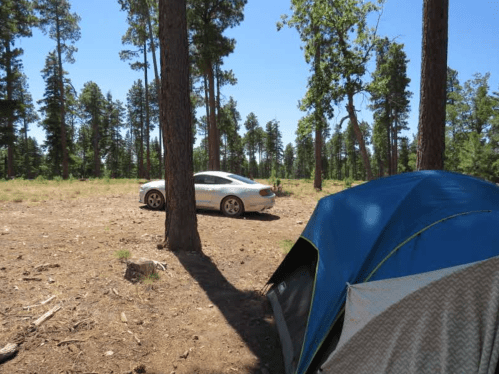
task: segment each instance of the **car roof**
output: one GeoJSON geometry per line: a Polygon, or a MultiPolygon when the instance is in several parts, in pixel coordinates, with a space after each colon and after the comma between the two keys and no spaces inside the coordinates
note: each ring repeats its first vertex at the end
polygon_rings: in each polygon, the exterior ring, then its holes
{"type": "Polygon", "coordinates": [[[231,177],[229,176],[234,174],[232,173],[231,173],[220,171],[202,171],[204,172],[199,172],[193,175],[210,175],[222,177],[231,177]]]}

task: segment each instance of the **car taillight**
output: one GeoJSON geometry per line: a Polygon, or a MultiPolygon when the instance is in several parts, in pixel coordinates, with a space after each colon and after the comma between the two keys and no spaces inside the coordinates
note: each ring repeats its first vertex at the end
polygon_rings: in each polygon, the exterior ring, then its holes
{"type": "Polygon", "coordinates": [[[267,188],[268,189],[264,189],[260,190],[259,194],[262,196],[268,196],[272,195],[272,193],[271,189],[267,188]]]}

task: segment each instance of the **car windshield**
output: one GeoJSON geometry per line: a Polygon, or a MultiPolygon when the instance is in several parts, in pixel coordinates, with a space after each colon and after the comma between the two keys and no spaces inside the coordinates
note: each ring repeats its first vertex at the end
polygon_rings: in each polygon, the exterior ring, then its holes
{"type": "Polygon", "coordinates": [[[237,180],[247,184],[258,184],[258,182],[256,182],[248,178],[233,174],[232,173],[229,177],[237,180]]]}

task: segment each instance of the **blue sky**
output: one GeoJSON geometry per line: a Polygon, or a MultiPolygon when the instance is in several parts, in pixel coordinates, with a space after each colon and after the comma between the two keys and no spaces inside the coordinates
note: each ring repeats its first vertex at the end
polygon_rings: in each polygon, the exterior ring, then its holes
{"type": "MultiPolygon", "coordinates": [[[[224,69],[232,69],[238,81],[238,85],[224,87],[222,93],[226,101],[232,95],[237,102],[242,126],[246,117],[251,111],[255,113],[262,128],[268,120],[277,119],[280,123],[284,145],[294,142],[297,123],[304,113],[297,108],[297,104],[306,92],[307,79],[310,74],[309,67],[305,62],[296,30],[287,28],[277,32],[276,23],[282,14],[289,14],[290,0],[248,0],[245,10],[245,19],[241,24],[226,33],[237,40],[235,52],[224,60],[224,69]]],[[[95,81],[104,93],[111,92],[114,98],[126,103],[126,95],[135,80],[142,78],[142,74],[131,70],[128,63],[120,61],[118,52],[123,49],[121,38],[127,28],[125,13],[121,12],[117,1],[107,0],[72,0],[72,11],[78,13],[82,19],[80,24],[82,37],[76,44],[78,51],[75,55],[76,62],[71,65],[66,63],[64,67],[76,90],[80,92],[84,84],[89,81],[95,81]]],[[[491,73],[490,86],[492,91],[499,91],[499,1],[475,0],[450,0],[448,65],[459,72],[460,83],[470,79],[475,72],[491,73]]],[[[410,89],[413,93],[409,123],[410,130],[405,134],[411,137],[417,132],[421,54],[422,0],[386,0],[379,30],[379,35],[397,39],[397,43],[403,43],[409,60],[408,75],[411,79],[410,89]]],[[[47,54],[55,48],[55,43],[36,29],[32,38],[23,39],[17,42],[24,50],[23,60],[24,70],[29,80],[30,90],[35,101],[43,98],[44,84],[41,74],[47,54]]],[[[357,103],[360,112],[359,119],[372,123],[372,116],[366,108],[368,101],[359,96],[357,103]]],[[[32,124],[30,134],[42,142],[45,135],[36,124],[32,124]]],[[[345,114],[343,108],[337,108],[335,112],[336,117],[330,121],[332,128],[345,114]]],[[[197,112],[203,114],[203,107],[197,112]]]]}

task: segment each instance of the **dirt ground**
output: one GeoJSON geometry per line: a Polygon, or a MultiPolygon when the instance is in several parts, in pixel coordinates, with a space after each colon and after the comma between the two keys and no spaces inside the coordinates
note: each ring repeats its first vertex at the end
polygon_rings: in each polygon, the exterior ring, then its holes
{"type": "Polygon", "coordinates": [[[198,211],[198,228],[203,246],[203,254],[171,252],[157,249],[156,244],[162,241],[165,213],[150,210],[138,203],[138,193],[59,201],[46,201],[34,206],[23,203],[6,202],[0,204],[0,348],[9,343],[21,343],[17,356],[0,365],[0,373],[166,373],[252,373],[272,374],[283,373],[279,339],[266,299],[259,293],[284,256],[280,243],[284,240],[296,240],[303,230],[316,204],[316,200],[279,197],[275,207],[265,213],[249,213],[238,219],[225,218],[220,212],[198,211]],[[129,250],[134,258],[142,257],[167,263],[166,271],[159,271],[160,279],[152,282],[134,284],[124,279],[125,264],[114,255],[118,250],[129,250]],[[33,332],[29,328],[31,323],[58,304],[62,308],[33,332]],[[43,305],[36,305],[53,295],[54,299],[43,305]]]}

